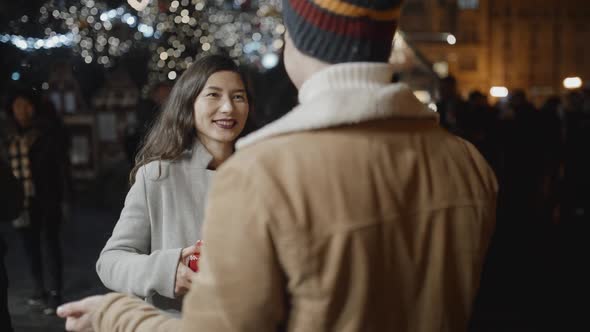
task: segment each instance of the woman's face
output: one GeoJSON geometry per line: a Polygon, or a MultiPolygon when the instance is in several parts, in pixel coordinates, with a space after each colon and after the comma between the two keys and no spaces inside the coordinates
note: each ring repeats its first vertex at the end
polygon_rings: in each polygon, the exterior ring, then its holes
{"type": "Polygon", "coordinates": [[[208,79],[203,89],[197,97],[194,103],[194,113],[197,135],[201,141],[205,144],[209,142],[226,143],[233,143],[244,128],[249,110],[249,104],[245,87],[243,82],[239,74],[231,71],[220,71],[211,75],[208,79]]]}
{"type": "Polygon", "coordinates": [[[19,126],[23,128],[27,128],[31,125],[34,112],[33,104],[25,98],[21,97],[17,97],[14,101],[12,105],[12,111],[15,119],[19,126]]]}

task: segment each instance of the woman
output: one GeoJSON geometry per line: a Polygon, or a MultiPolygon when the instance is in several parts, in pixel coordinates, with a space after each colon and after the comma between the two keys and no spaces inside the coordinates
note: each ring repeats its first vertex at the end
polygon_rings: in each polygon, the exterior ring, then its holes
{"type": "Polygon", "coordinates": [[[186,70],[176,83],[159,118],[145,140],[136,158],[136,164],[130,175],[132,186],[128,194],[119,220],[96,265],[98,275],[108,288],[142,297],[161,309],[177,313],[181,307],[181,298],[189,289],[193,272],[186,265],[187,256],[198,252],[197,241],[201,237],[200,232],[209,182],[215,170],[233,153],[235,141],[244,128],[249,111],[249,96],[243,78],[232,60],[221,55],[203,57],[186,70]]]}

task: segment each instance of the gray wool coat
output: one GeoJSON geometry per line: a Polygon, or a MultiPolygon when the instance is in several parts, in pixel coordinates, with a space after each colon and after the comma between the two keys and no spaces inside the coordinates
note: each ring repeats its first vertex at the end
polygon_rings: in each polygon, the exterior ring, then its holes
{"type": "Polygon", "coordinates": [[[128,193],[119,219],[96,264],[97,273],[105,286],[115,291],[127,293],[143,298],[160,309],[174,313],[180,311],[182,300],[174,298],[175,274],[182,249],[196,243],[200,238],[207,193],[213,171],[206,169],[213,156],[197,141],[192,151],[186,151],[181,160],[152,162],[140,168],[136,175],[135,182],[128,193]]]}

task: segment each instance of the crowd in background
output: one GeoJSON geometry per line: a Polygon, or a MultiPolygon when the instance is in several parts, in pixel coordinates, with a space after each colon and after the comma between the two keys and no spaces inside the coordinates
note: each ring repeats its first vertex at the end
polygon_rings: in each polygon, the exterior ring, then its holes
{"type": "Polygon", "coordinates": [[[537,322],[539,329],[557,330],[582,324],[582,311],[574,304],[586,298],[581,290],[587,279],[581,268],[589,253],[584,231],[590,215],[590,154],[587,146],[590,141],[590,87],[549,98],[538,108],[529,101],[524,91],[516,90],[492,106],[484,94],[473,90],[466,100],[459,95],[455,78],[449,77],[440,81],[440,99],[437,104],[441,125],[476,146],[494,170],[499,184],[496,229],[486,260],[479,297],[475,308],[474,321],[484,322],[486,318],[479,315],[483,312],[522,322],[537,322]]]}
{"type": "Polygon", "coordinates": [[[590,140],[590,87],[579,91],[573,91],[562,97],[556,96],[548,98],[539,109],[533,105],[522,90],[514,90],[509,97],[491,106],[484,94],[478,91],[471,92],[466,100],[458,94],[457,84],[453,76],[440,80],[440,100],[437,105],[441,123],[445,128],[475,145],[493,168],[500,184],[499,207],[499,222],[510,214],[513,227],[520,226],[526,227],[551,223],[576,223],[588,218],[590,211],[590,155],[586,146],[590,140]]]}

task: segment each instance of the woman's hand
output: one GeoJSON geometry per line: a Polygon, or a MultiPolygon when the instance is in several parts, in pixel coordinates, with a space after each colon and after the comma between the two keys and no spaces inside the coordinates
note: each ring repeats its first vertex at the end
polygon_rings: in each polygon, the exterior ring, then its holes
{"type": "Polygon", "coordinates": [[[94,311],[98,308],[104,299],[104,295],[98,295],[85,298],[81,300],[64,304],[57,308],[57,315],[62,318],[66,318],[66,331],[83,332],[93,332],[92,321],[92,316],[94,315],[94,311]]]}
{"type": "Polygon", "coordinates": [[[201,250],[201,241],[199,241],[194,245],[190,246],[183,249],[177,266],[176,277],[174,292],[175,297],[181,297],[187,293],[190,288],[192,281],[192,277],[196,274],[187,266],[188,259],[190,255],[199,255],[201,250]]]}

